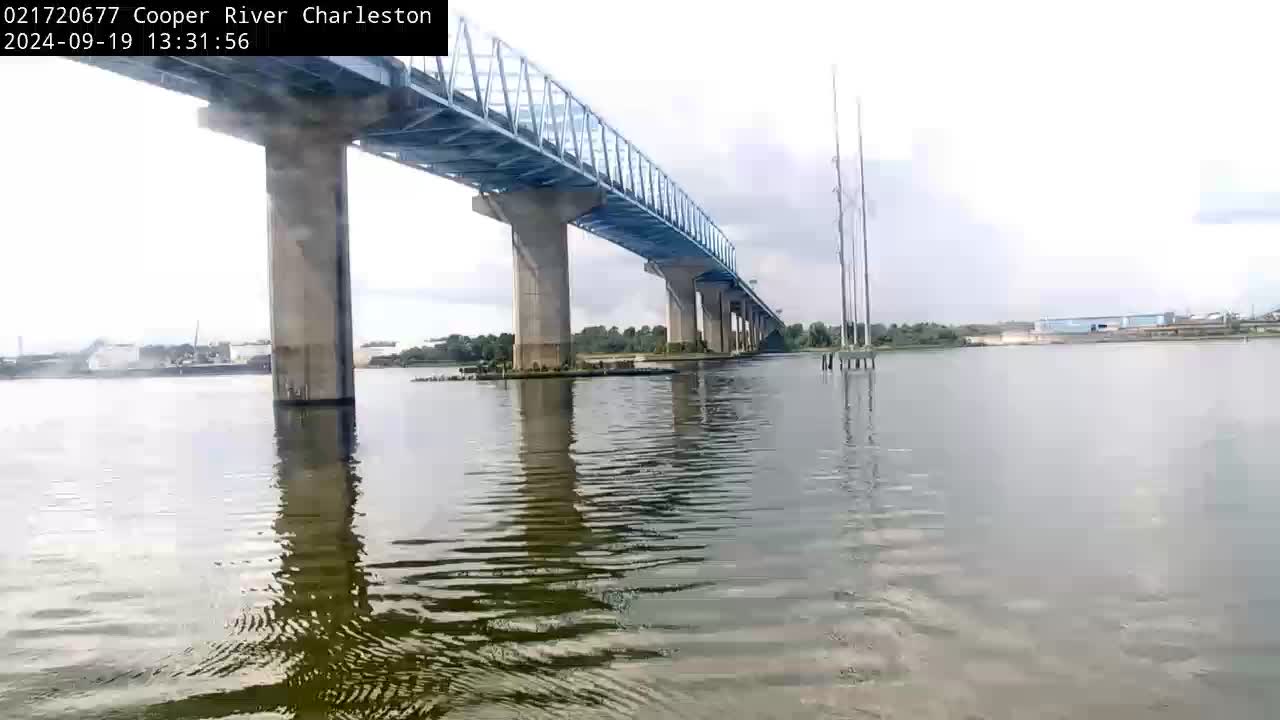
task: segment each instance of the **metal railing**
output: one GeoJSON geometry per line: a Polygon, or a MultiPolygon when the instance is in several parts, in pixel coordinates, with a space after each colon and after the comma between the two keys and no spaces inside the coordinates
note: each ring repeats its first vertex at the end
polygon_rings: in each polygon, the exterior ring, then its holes
{"type": "Polygon", "coordinates": [[[709,216],[669,175],[580,99],[567,90],[562,83],[499,38],[481,30],[463,16],[451,22],[448,56],[415,56],[403,59],[410,69],[409,80],[417,89],[458,111],[484,121],[506,135],[640,205],[701,246],[729,270],[737,275],[735,247],[709,216]],[[425,77],[431,87],[423,87],[414,79],[425,77]]]}

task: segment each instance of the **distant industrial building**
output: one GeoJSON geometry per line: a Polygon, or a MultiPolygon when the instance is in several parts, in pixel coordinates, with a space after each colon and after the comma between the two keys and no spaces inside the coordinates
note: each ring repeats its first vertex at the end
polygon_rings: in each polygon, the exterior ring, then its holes
{"type": "Polygon", "coordinates": [[[230,344],[227,351],[227,361],[234,363],[247,363],[255,358],[271,355],[271,345],[268,341],[264,343],[254,343],[230,344]]]}
{"type": "Polygon", "coordinates": [[[92,371],[113,370],[121,370],[138,366],[141,359],[140,347],[135,344],[101,344],[89,355],[86,362],[88,369],[92,371]]]}
{"type": "Polygon", "coordinates": [[[1126,330],[1134,330],[1159,327],[1173,323],[1175,317],[1173,312],[1160,313],[1044,319],[1035,322],[1034,333],[1038,335],[1075,335],[1126,330]]]}
{"type": "Polygon", "coordinates": [[[1033,334],[1020,330],[1007,330],[997,334],[964,336],[965,343],[969,345],[992,346],[1015,345],[1037,344],[1038,340],[1033,334]]]}
{"type": "Polygon", "coordinates": [[[367,366],[376,358],[396,356],[400,353],[400,343],[392,341],[368,342],[355,349],[354,364],[359,367],[367,366]]]}

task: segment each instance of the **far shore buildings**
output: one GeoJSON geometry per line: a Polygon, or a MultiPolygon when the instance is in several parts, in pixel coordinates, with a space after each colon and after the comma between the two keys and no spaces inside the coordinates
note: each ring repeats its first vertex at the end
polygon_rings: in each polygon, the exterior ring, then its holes
{"type": "Polygon", "coordinates": [[[1035,335],[1023,330],[1007,330],[997,334],[969,336],[964,336],[965,344],[972,345],[994,346],[1005,345],[1018,345],[1035,344],[1039,341],[1035,335]]]}
{"type": "Polygon", "coordinates": [[[1146,329],[1172,324],[1176,318],[1173,312],[1105,316],[1092,316],[1068,318],[1055,318],[1036,320],[1033,333],[1037,335],[1080,335],[1094,333],[1146,329]]]}
{"type": "Polygon", "coordinates": [[[255,342],[251,343],[230,344],[227,353],[227,361],[234,363],[247,363],[256,358],[267,357],[271,356],[271,346],[270,342],[255,342]]]}
{"type": "Polygon", "coordinates": [[[358,367],[367,367],[375,358],[399,355],[400,349],[400,343],[396,341],[377,341],[365,343],[354,349],[353,363],[358,367]]]}
{"type": "Polygon", "coordinates": [[[141,354],[140,347],[136,344],[118,344],[104,343],[96,347],[88,357],[86,361],[88,369],[92,371],[121,370],[137,367],[141,361],[141,354]]]}
{"type": "Polygon", "coordinates": [[[964,337],[967,345],[1021,345],[1059,343],[1088,338],[1100,339],[1113,333],[1118,339],[1122,336],[1135,336],[1149,334],[1182,321],[1172,312],[1050,318],[1037,320],[1031,328],[1006,330],[1002,333],[964,337]]]}

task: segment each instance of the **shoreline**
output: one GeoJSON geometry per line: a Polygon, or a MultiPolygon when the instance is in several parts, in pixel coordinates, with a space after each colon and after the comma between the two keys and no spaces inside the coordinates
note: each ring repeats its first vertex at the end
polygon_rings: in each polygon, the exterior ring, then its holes
{"type": "MultiPolygon", "coordinates": [[[[871,346],[876,353],[887,352],[933,350],[947,350],[972,348],[1022,347],[1072,346],[1138,343],[1230,341],[1261,339],[1280,339],[1280,333],[1261,333],[1237,332],[1228,334],[1202,335],[1122,337],[1086,337],[1054,336],[1055,340],[1042,342],[990,344],[941,344],[935,345],[921,344],[896,346],[892,345],[871,346]]],[[[789,355],[808,353],[831,353],[840,350],[834,346],[829,348],[804,348],[792,351],[764,354],[789,355]]]]}
{"type": "Polygon", "coordinates": [[[155,368],[144,368],[125,370],[19,374],[2,376],[4,379],[13,380],[63,379],[123,379],[157,377],[206,377],[240,375],[270,375],[271,371],[269,367],[232,364],[224,365],[204,365],[155,368]]]}
{"type": "Polygon", "coordinates": [[[520,371],[501,373],[479,373],[467,375],[443,375],[412,378],[409,382],[457,382],[534,379],[577,378],[631,376],[654,376],[678,374],[676,370],[668,368],[618,368],[614,369],[585,369],[542,371],[520,371]]]}

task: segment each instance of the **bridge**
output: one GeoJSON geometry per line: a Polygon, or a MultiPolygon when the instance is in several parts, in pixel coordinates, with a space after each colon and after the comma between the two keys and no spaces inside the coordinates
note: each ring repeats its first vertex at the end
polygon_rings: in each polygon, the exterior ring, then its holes
{"type": "Polygon", "coordinates": [[[475,188],[474,211],[511,226],[514,269],[515,368],[558,367],[571,363],[567,227],[571,224],[645,258],[644,270],[665,279],[668,299],[668,343],[671,350],[693,350],[701,339],[710,352],[750,351],[781,325],[780,317],[739,274],[735,247],[702,207],[654,162],[559,81],[502,41],[459,17],[451,22],[448,56],[85,57],[75,59],[147,83],[208,101],[198,118],[203,127],[263,145],[266,159],[274,397],[279,404],[348,404],[354,401],[346,163],[348,146],[475,188]]]}

